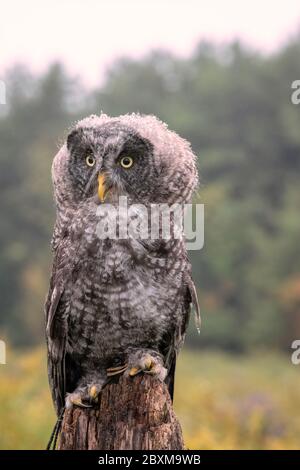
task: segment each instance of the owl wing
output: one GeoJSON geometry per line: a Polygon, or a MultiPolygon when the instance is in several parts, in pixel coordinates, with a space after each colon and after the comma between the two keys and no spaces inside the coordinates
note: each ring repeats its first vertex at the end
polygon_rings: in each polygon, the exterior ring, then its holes
{"type": "Polygon", "coordinates": [[[165,362],[168,373],[166,381],[172,401],[173,401],[174,391],[174,386],[176,363],[178,353],[184,341],[188,324],[191,308],[191,304],[193,305],[195,312],[195,316],[197,329],[199,329],[201,321],[200,318],[200,310],[196,288],[189,272],[184,273],[182,312],[179,325],[173,333],[172,339],[171,337],[165,338],[167,347],[166,348],[167,352],[165,358],[165,362]]]}
{"type": "Polygon", "coordinates": [[[64,406],[65,400],[65,394],[67,390],[67,384],[70,380],[66,375],[66,369],[70,375],[71,368],[67,363],[69,359],[66,350],[68,331],[68,309],[66,299],[64,299],[64,294],[66,282],[72,273],[74,266],[69,262],[75,257],[67,256],[70,246],[67,240],[62,240],[60,244],[55,248],[52,272],[50,282],[50,286],[45,306],[46,326],[46,334],[48,354],[48,376],[54,404],[58,415],[60,414],[64,406]]]}

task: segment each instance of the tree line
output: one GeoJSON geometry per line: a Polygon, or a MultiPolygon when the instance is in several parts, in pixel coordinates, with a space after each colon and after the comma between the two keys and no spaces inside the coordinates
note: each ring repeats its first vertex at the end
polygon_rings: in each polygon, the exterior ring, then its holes
{"type": "Polygon", "coordinates": [[[300,230],[300,107],[292,102],[292,83],[300,77],[300,38],[296,37],[272,54],[263,55],[236,42],[223,47],[202,41],[188,58],[179,58],[166,51],[154,51],[137,61],[127,57],[120,59],[107,71],[104,82],[94,89],[86,89],[79,80],[69,76],[61,63],[52,64],[45,73],[35,76],[27,66],[17,64],[4,74],[8,104],[0,106],[0,196],[1,219],[0,244],[0,289],[1,301],[0,336],[17,345],[31,345],[43,341],[43,304],[49,278],[51,254],[49,245],[54,218],[50,172],[53,157],[72,123],[81,117],[102,111],[111,115],[137,112],[154,114],[191,142],[199,163],[200,185],[196,200],[205,205],[205,242],[203,250],[190,252],[203,316],[203,325],[200,340],[192,327],[188,338],[191,346],[224,348],[234,351],[243,351],[256,347],[265,347],[289,350],[292,341],[300,337],[300,251],[298,246],[300,230]]]}

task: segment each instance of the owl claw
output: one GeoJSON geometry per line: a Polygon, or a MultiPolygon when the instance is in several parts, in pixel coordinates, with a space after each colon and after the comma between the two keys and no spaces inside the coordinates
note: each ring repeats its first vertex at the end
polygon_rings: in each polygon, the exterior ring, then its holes
{"type": "Polygon", "coordinates": [[[69,406],[67,402],[67,408],[70,407],[72,405],[78,406],[84,408],[90,408],[93,406],[91,405],[85,404],[83,403],[81,398],[79,397],[71,397],[73,396],[69,397],[69,406]]]}
{"type": "Polygon", "coordinates": [[[91,408],[98,403],[98,397],[103,387],[104,381],[99,379],[99,381],[95,380],[90,382],[89,384],[85,384],[80,386],[73,392],[66,395],[66,408],[71,408],[72,406],[76,406],[84,408],[91,408]]]}
{"type": "Polygon", "coordinates": [[[98,398],[99,391],[97,387],[95,385],[91,386],[91,387],[89,391],[89,395],[92,400],[92,401],[96,401],[98,398]]]}
{"type": "Polygon", "coordinates": [[[134,376],[141,372],[143,370],[141,369],[136,367],[132,367],[129,372],[130,377],[131,376],[134,376]]]}
{"type": "Polygon", "coordinates": [[[162,357],[158,353],[154,352],[152,356],[148,351],[138,351],[134,352],[129,361],[130,366],[127,370],[127,374],[132,377],[133,377],[141,372],[147,373],[157,377],[162,381],[164,380],[167,374],[167,371],[163,364],[162,357]]]}
{"type": "Polygon", "coordinates": [[[127,364],[123,364],[123,365],[115,367],[108,368],[107,371],[107,376],[109,377],[123,373],[126,369],[127,368],[127,364]]]}
{"type": "Polygon", "coordinates": [[[155,362],[154,362],[152,357],[149,355],[147,355],[144,359],[145,371],[150,371],[153,366],[154,366],[155,362]]]}
{"type": "Polygon", "coordinates": [[[143,359],[142,363],[140,367],[132,367],[129,372],[130,377],[131,376],[134,376],[143,371],[146,372],[151,372],[151,371],[152,366],[153,368],[154,362],[151,356],[150,355],[146,355],[143,359]]]}

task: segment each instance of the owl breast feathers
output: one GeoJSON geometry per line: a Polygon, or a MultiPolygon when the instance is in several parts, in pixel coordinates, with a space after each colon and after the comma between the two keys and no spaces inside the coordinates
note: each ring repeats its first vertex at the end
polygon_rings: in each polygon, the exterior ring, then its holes
{"type": "MultiPolygon", "coordinates": [[[[77,123],[68,135],[66,141],[54,159],[52,173],[57,214],[52,243],[54,256],[50,287],[45,308],[49,380],[55,407],[59,415],[66,406],[92,406],[101,390],[112,376],[125,373],[131,376],[144,372],[154,375],[167,383],[171,396],[173,392],[176,358],[185,336],[191,302],[199,316],[198,304],[183,236],[175,236],[172,229],[168,237],[163,237],[160,224],[157,236],[135,237],[130,231],[120,237],[121,223],[124,224],[120,201],[126,199],[128,213],[131,209],[134,216],[125,221],[125,228],[139,215],[139,222],[149,215],[152,208],[160,205],[169,206],[188,203],[197,184],[195,157],[188,143],[155,117],[134,114],[111,118],[103,114],[99,116],[91,116],[77,123]],[[101,236],[102,229],[108,225],[113,226],[117,236],[101,236]]],[[[171,230],[174,222],[171,216],[171,230]]]]}

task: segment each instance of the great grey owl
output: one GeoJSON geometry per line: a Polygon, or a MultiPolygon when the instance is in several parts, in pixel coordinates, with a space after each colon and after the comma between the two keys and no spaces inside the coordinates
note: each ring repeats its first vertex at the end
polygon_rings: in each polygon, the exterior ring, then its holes
{"type": "Polygon", "coordinates": [[[45,306],[49,380],[55,407],[58,415],[68,406],[94,406],[101,390],[113,375],[125,373],[131,376],[142,372],[152,374],[165,381],[172,397],[173,392],[176,357],[185,335],[191,302],[195,305],[196,314],[199,318],[198,303],[183,236],[164,238],[159,236],[155,239],[129,236],[112,238],[99,236],[99,228],[114,217],[112,210],[98,211],[107,204],[117,208],[121,196],[126,196],[128,207],[138,204],[148,209],[156,204],[188,203],[197,184],[197,174],[195,157],[188,143],[155,117],[134,114],[111,118],[103,114],[83,119],[72,128],[64,144],[54,159],[52,170],[57,215],[52,242],[54,257],[49,291],[45,306]]]}

